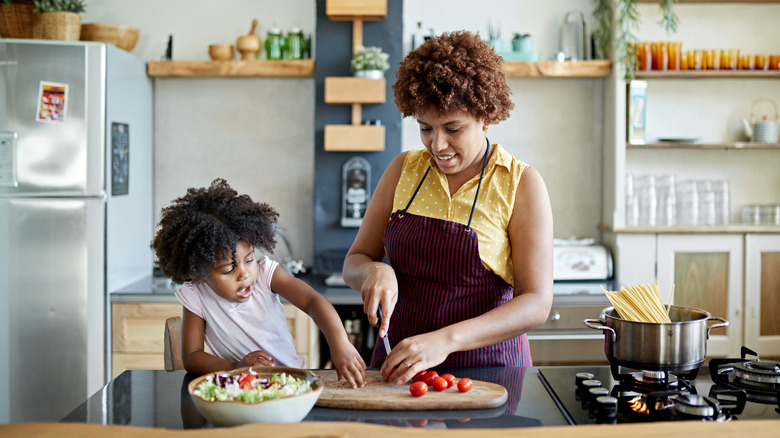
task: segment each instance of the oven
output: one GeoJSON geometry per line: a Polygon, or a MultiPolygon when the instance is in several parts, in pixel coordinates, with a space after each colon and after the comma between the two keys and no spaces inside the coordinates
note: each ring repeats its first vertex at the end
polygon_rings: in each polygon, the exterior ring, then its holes
{"type": "Polygon", "coordinates": [[[551,310],[546,322],[528,332],[528,337],[534,364],[538,366],[551,365],[592,364],[605,364],[603,333],[595,333],[584,325],[583,320],[588,319],[599,318],[600,312],[611,305],[602,289],[615,290],[611,255],[607,249],[588,240],[578,241],[562,241],[556,240],[553,247],[554,265],[553,302],[551,310]]]}

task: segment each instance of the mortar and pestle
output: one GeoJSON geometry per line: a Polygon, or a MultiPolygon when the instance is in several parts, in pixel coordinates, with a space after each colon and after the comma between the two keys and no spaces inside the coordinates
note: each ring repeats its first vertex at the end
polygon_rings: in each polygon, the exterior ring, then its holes
{"type": "Polygon", "coordinates": [[[236,45],[237,50],[241,53],[241,60],[252,60],[256,59],[260,50],[260,39],[255,34],[258,23],[258,19],[253,19],[250,31],[247,35],[240,36],[237,40],[236,45]]]}

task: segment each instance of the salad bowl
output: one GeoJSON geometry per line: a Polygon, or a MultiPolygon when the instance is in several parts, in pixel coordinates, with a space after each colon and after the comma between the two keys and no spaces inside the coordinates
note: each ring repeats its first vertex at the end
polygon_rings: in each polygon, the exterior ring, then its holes
{"type": "Polygon", "coordinates": [[[320,397],[324,386],[322,380],[310,370],[285,367],[244,367],[229,371],[219,371],[200,376],[188,384],[188,391],[194,404],[203,417],[215,426],[234,426],[251,423],[288,423],[299,422],[305,418],[320,397]],[[244,380],[254,381],[254,386],[244,380]],[[246,378],[251,374],[255,378],[246,378]]]}

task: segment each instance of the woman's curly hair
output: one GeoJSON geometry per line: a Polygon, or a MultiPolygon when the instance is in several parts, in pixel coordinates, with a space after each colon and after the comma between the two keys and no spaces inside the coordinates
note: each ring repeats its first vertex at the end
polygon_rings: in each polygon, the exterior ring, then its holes
{"type": "Polygon", "coordinates": [[[419,115],[426,111],[432,103],[440,113],[445,114],[455,111],[465,111],[489,124],[494,124],[507,118],[514,105],[510,97],[510,92],[502,66],[503,59],[483,41],[480,36],[464,31],[443,34],[427,41],[418,48],[410,53],[402,60],[396,73],[396,81],[393,85],[395,103],[404,117],[419,115]]]}
{"type": "Polygon", "coordinates": [[[207,278],[215,262],[216,254],[222,254],[227,261],[227,254],[231,254],[231,259],[235,262],[236,257],[235,250],[240,239],[272,252],[276,244],[274,226],[279,214],[267,204],[254,202],[248,195],[240,195],[223,179],[219,178],[214,180],[208,188],[189,188],[186,195],[174,200],[171,205],[162,209],[158,230],[151,245],[162,273],[178,283],[189,281],[202,281],[207,278]]]}

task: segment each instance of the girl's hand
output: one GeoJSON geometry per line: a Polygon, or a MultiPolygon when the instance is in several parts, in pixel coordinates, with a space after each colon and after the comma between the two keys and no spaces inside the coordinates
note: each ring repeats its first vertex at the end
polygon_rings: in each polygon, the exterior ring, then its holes
{"type": "Polygon", "coordinates": [[[442,363],[452,351],[457,349],[451,349],[443,339],[441,332],[435,331],[407,338],[395,345],[380,369],[380,373],[386,381],[398,384],[402,384],[408,381],[418,372],[422,370],[429,370],[442,363]]]}
{"type": "Polygon", "coordinates": [[[370,269],[361,287],[361,295],[364,305],[364,311],[367,316],[369,324],[375,327],[379,324],[378,317],[379,304],[382,306],[382,315],[381,326],[379,326],[379,336],[382,337],[387,334],[392,313],[397,302],[398,294],[398,284],[394,269],[388,265],[380,263],[375,263],[370,269]]]}
{"type": "Polygon", "coordinates": [[[248,354],[241,360],[237,366],[237,368],[245,367],[260,366],[274,366],[274,359],[270,355],[265,352],[257,350],[248,354]]]}
{"type": "Polygon", "coordinates": [[[364,361],[356,349],[351,343],[344,341],[337,344],[331,347],[331,354],[333,363],[339,380],[343,377],[352,388],[363,387],[367,382],[366,367],[364,361]]]}

